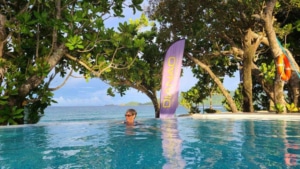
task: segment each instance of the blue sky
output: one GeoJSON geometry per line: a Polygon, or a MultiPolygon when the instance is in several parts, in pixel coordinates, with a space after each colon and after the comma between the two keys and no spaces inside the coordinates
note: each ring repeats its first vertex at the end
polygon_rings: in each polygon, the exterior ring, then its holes
{"type": "MultiPolygon", "coordinates": [[[[91,79],[87,82],[82,78],[70,78],[64,86],[58,90],[54,92],[54,99],[59,103],[51,105],[56,106],[100,106],[108,104],[113,104],[117,105],[127,103],[133,101],[143,103],[150,102],[150,99],[145,95],[138,91],[134,89],[127,91],[125,96],[122,97],[118,96],[112,97],[107,95],[107,90],[110,86],[99,79],[91,79]]],[[[186,91],[196,83],[197,81],[193,76],[191,71],[188,69],[184,69],[184,73],[180,80],[180,91],[186,91]]],[[[133,15],[131,10],[125,9],[124,14],[127,17],[123,18],[113,18],[104,22],[109,27],[116,27],[119,22],[129,21],[129,19],[136,19],[140,17],[141,13],[137,13],[136,15],[133,15]]],[[[236,73],[234,78],[225,77],[224,81],[224,85],[226,89],[231,90],[235,90],[239,83],[239,75],[240,74],[236,73]]],[[[53,81],[50,87],[55,87],[63,82],[63,79],[58,78],[53,81]]]]}
{"type": "MultiPolygon", "coordinates": [[[[117,96],[113,97],[107,95],[107,90],[110,86],[99,79],[92,79],[88,82],[82,78],[70,78],[66,84],[60,89],[54,92],[54,98],[58,103],[52,106],[100,106],[108,104],[113,104],[117,105],[127,103],[133,101],[143,103],[150,102],[150,99],[145,95],[138,91],[134,89],[129,90],[124,97],[117,96]]],[[[191,71],[188,69],[184,69],[184,73],[180,80],[180,91],[186,91],[198,81],[193,76],[191,71]]],[[[224,85],[226,89],[231,90],[235,90],[239,83],[239,75],[240,74],[236,73],[234,78],[225,77],[224,81],[224,85]]],[[[52,87],[59,85],[63,80],[59,78],[53,82],[52,87]]]]}

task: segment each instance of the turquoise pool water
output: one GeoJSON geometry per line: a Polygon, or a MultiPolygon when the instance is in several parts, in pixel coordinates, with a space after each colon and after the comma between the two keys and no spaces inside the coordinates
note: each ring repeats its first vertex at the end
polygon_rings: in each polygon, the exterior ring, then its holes
{"type": "Polygon", "coordinates": [[[0,127],[0,169],[19,169],[86,168],[116,168],[124,169],[128,168],[149,169],[169,168],[173,169],[182,168],[190,169],[199,168],[233,169],[248,168],[254,169],[259,168],[300,168],[300,121],[268,120],[248,120],[210,119],[202,120],[186,117],[168,120],[152,119],[153,118],[140,119],[140,125],[134,126],[126,126],[119,120],[115,120],[84,122],[72,122],[39,124],[30,126],[8,127],[0,127]]]}

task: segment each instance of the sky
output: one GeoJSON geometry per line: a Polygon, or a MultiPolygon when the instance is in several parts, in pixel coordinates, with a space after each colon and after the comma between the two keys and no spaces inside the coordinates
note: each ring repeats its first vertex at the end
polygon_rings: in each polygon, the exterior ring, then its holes
{"type": "MultiPolygon", "coordinates": [[[[63,87],[56,91],[54,91],[54,99],[59,103],[52,104],[52,106],[101,106],[110,104],[119,105],[127,103],[132,101],[142,103],[150,102],[151,100],[144,94],[134,89],[127,91],[125,96],[121,97],[117,95],[113,97],[107,95],[107,90],[110,86],[97,78],[91,79],[87,82],[84,78],[73,78],[71,77],[63,87]]],[[[198,81],[193,76],[192,72],[188,68],[184,68],[184,71],[183,75],[180,79],[180,91],[186,91],[192,87],[198,81]]],[[[235,73],[235,77],[233,78],[225,77],[224,82],[224,87],[229,90],[232,91],[236,89],[239,83],[239,73],[235,73]]],[[[54,81],[51,86],[54,87],[60,84],[63,80],[59,78],[54,81]]]]}
{"type": "MultiPolygon", "coordinates": [[[[107,95],[107,90],[110,86],[102,81],[98,78],[91,79],[87,82],[84,78],[73,78],[71,77],[63,87],[58,90],[54,91],[54,100],[59,103],[53,103],[52,106],[100,106],[112,104],[117,105],[123,104],[134,101],[133,102],[145,103],[151,101],[146,95],[134,89],[127,91],[125,96],[121,97],[117,94],[113,97],[107,95]]],[[[194,78],[190,69],[184,67],[183,75],[180,80],[180,85],[179,93],[182,91],[186,91],[192,87],[198,80],[194,78]]],[[[133,15],[131,10],[125,9],[124,14],[127,17],[123,18],[110,19],[104,22],[109,27],[117,27],[119,22],[129,21],[129,19],[136,19],[140,17],[141,13],[137,13],[136,15],[133,15]]],[[[236,89],[239,83],[239,74],[237,71],[234,78],[225,77],[224,82],[224,87],[228,90],[232,91],[236,89]]],[[[60,78],[56,78],[52,82],[50,87],[55,87],[59,85],[64,81],[60,78]]]]}

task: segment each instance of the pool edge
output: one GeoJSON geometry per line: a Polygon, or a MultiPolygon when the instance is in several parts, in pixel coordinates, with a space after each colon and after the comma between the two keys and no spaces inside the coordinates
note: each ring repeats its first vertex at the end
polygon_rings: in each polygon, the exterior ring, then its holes
{"type": "Polygon", "coordinates": [[[290,114],[291,113],[285,114],[267,113],[238,113],[224,112],[226,113],[208,114],[195,114],[191,115],[192,118],[197,119],[252,119],[269,120],[300,120],[300,113],[296,113],[290,114]]]}

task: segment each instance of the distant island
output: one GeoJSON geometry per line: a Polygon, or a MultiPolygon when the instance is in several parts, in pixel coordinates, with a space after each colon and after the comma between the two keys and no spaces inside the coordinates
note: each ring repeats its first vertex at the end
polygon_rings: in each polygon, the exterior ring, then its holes
{"type": "Polygon", "coordinates": [[[144,103],[134,102],[130,102],[123,105],[126,106],[136,106],[149,105],[153,105],[153,103],[151,102],[144,103]]]}
{"type": "MultiPolygon", "coordinates": [[[[151,102],[144,103],[134,102],[127,102],[129,103],[119,104],[121,105],[110,104],[104,105],[107,106],[151,106],[154,104],[151,102]]],[[[222,101],[224,100],[224,96],[220,94],[217,94],[213,95],[211,99],[212,99],[212,105],[214,106],[218,106],[223,105],[222,101]]],[[[204,104],[205,106],[209,106],[210,104],[210,99],[208,98],[204,100],[204,104]]],[[[231,92],[231,95],[233,95],[233,92],[231,92]]],[[[201,103],[200,105],[202,105],[201,103]]]]}
{"type": "Polygon", "coordinates": [[[148,106],[151,105],[149,106],[153,105],[152,102],[143,103],[135,102],[129,102],[127,103],[118,105],[112,104],[108,104],[104,106],[148,106]]]}

